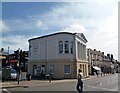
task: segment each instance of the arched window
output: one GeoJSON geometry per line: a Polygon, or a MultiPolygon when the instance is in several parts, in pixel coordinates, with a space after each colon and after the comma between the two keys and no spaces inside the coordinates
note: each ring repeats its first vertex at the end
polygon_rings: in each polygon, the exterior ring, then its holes
{"type": "Polygon", "coordinates": [[[69,42],[67,41],[65,41],[65,53],[69,53],[69,42]]]}
{"type": "Polygon", "coordinates": [[[63,53],[63,42],[61,41],[59,41],[59,53],[63,53]]]}
{"type": "Polygon", "coordinates": [[[73,42],[71,42],[71,46],[70,49],[72,55],[73,53],[73,42]]]}

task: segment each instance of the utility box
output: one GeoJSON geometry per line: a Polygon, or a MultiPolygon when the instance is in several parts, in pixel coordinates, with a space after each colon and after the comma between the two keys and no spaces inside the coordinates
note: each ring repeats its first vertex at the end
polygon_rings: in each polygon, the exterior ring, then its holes
{"type": "Polygon", "coordinates": [[[10,79],[11,75],[11,69],[9,68],[3,68],[2,71],[2,79],[7,80],[5,79],[10,79]]]}
{"type": "Polygon", "coordinates": [[[26,72],[21,72],[21,80],[26,80],[26,72]]]}

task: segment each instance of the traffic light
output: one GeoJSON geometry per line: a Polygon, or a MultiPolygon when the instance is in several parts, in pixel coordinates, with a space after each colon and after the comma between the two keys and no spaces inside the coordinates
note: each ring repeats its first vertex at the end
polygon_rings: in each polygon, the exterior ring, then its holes
{"type": "Polygon", "coordinates": [[[25,59],[26,54],[24,50],[23,53],[23,59],[25,59]]]}
{"type": "Polygon", "coordinates": [[[15,50],[17,51],[14,51],[15,57],[17,60],[19,55],[19,50],[15,50]]]}
{"type": "Polygon", "coordinates": [[[20,50],[20,62],[22,62],[25,58],[26,54],[25,51],[20,50]]]}
{"type": "Polygon", "coordinates": [[[21,69],[24,73],[25,69],[25,58],[26,54],[25,51],[20,51],[20,61],[22,65],[21,64],[21,69]]]}
{"type": "Polygon", "coordinates": [[[22,62],[23,57],[23,53],[21,49],[20,51],[20,62],[22,62]]]}
{"type": "Polygon", "coordinates": [[[111,54],[111,61],[113,61],[113,54],[111,54]]]}

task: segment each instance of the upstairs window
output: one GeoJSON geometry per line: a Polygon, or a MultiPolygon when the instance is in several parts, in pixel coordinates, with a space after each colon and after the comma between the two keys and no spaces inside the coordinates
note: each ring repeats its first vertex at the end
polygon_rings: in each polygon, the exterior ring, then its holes
{"type": "Polygon", "coordinates": [[[72,55],[73,53],[73,42],[71,42],[71,46],[70,49],[72,55]]]}
{"type": "Polygon", "coordinates": [[[69,53],[69,42],[67,41],[65,41],[65,53],[69,53]]]}
{"type": "Polygon", "coordinates": [[[63,42],[61,41],[59,41],[59,53],[63,53],[63,42]]]}

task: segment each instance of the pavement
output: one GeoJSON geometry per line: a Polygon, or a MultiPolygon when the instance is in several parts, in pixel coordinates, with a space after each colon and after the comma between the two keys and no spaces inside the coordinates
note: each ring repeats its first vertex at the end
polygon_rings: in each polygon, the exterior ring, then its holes
{"type": "MultiPolygon", "coordinates": [[[[19,84],[18,86],[18,81],[9,81],[1,82],[0,85],[1,85],[0,88],[4,89],[11,88],[21,87],[26,88],[30,86],[35,86],[43,84],[54,83],[67,82],[77,81],[77,79],[64,79],[60,80],[52,80],[50,83],[49,80],[34,80],[26,81],[28,80],[20,81],[19,80],[19,84]]],[[[90,76],[86,78],[82,79],[84,80],[98,78],[102,76],[100,76],[98,77],[94,75],[95,76],[90,76]]]]}

